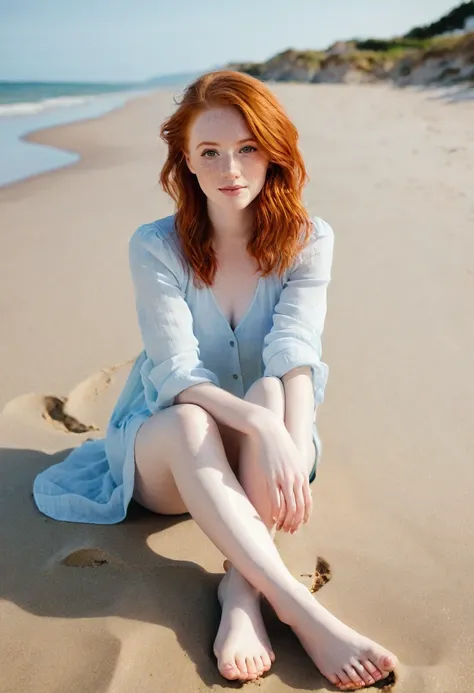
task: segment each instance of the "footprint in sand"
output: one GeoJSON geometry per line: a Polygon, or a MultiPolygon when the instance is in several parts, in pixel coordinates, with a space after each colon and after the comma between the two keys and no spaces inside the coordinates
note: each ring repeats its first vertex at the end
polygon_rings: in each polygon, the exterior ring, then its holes
{"type": "Polygon", "coordinates": [[[135,358],[122,363],[103,369],[82,381],[66,396],[46,395],[31,393],[19,396],[7,403],[1,413],[33,424],[44,424],[67,433],[81,434],[103,430],[106,425],[115,402],[127,378],[135,358]]]}
{"type": "Polygon", "coordinates": [[[322,557],[318,556],[317,558],[315,570],[311,573],[305,573],[301,574],[301,577],[307,577],[312,579],[311,587],[309,588],[312,594],[317,592],[332,579],[332,572],[329,563],[322,557]]]}
{"type": "Polygon", "coordinates": [[[122,567],[125,565],[120,560],[100,548],[83,548],[72,552],[65,556],[60,562],[63,565],[70,567],[77,567],[81,568],[88,567],[96,568],[105,565],[110,565],[122,567]]]}

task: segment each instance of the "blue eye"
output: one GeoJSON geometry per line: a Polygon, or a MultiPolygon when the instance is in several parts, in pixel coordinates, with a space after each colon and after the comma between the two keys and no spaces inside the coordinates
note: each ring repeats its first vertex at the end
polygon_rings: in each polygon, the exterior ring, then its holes
{"type": "MultiPolygon", "coordinates": [[[[205,150],[202,154],[201,156],[206,156],[206,154],[211,153],[216,153],[216,150],[205,150]]],[[[213,157],[207,157],[210,158],[215,158],[213,157]]]]}
{"type": "Polygon", "coordinates": [[[249,149],[253,151],[257,151],[256,147],[250,145],[247,145],[241,149],[249,149]]]}

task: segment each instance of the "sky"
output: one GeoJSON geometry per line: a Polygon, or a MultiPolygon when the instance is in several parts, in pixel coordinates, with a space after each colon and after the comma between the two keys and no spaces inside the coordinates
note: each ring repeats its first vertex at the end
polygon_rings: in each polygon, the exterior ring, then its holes
{"type": "Polygon", "coordinates": [[[139,81],[165,74],[215,69],[230,62],[261,61],[289,48],[302,49],[324,49],[338,39],[375,37],[386,38],[405,33],[414,26],[430,23],[460,3],[453,0],[284,0],[161,0],[0,0],[0,81],[139,81]]]}

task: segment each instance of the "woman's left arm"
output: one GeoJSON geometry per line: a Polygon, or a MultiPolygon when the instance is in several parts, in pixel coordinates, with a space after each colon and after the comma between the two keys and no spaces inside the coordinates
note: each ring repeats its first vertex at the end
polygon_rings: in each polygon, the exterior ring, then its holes
{"type": "Polygon", "coordinates": [[[322,349],[321,341],[327,310],[327,289],[331,279],[334,243],[334,234],[330,225],[321,219],[313,218],[314,230],[310,241],[300,255],[287,277],[274,312],[272,329],[265,338],[262,356],[265,368],[263,376],[275,376],[283,380],[287,405],[285,423],[296,445],[303,451],[308,445],[316,407],[323,402],[329,367],[321,361],[322,349]]]}
{"type": "Polygon", "coordinates": [[[291,370],[282,377],[285,394],[285,425],[296,446],[305,459],[314,461],[313,436],[314,412],[314,399],[311,370],[311,366],[301,366],[291,370]]]}

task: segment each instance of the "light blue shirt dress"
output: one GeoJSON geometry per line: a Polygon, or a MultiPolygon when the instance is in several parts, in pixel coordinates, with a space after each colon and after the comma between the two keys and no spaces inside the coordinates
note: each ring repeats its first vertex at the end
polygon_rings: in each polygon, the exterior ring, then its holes
{"type": "MultiPolygon", "coordinates": [[[[144,348],[136,360],[112,413],[104,439],[85,441],[61,462],[42,471],[34,481],[34,499],[41,512],[57,520],[103,524],[117,523],[125,518],[134,487],[134,443],[139,426],[151,415],[173,405],[174,398],[188,387],[205,382],[210,382],[241,398],[255,381],[263,376],[281,377],[293,368],[305,365],[311,366],[315,409],[323,400],[329,368],[321,361],[321,340],[327,308],[327,288],[330,281],[334,242],[334,234],[329,224],[317,217],[312,218],[312,232],[309,242],[283,276],[279,277],[276,272],[260,278],[252,301],[246,313],[234,331],[220,309],[210,287],[194,287],[190,266],[183,261],[173,215],[139,227],[131,238],[129,247],[131,272],[134,284],[138,317],[144,348]]],[[[314,440],[319,454],[322,446],[314,424],[314,440]]]]}

